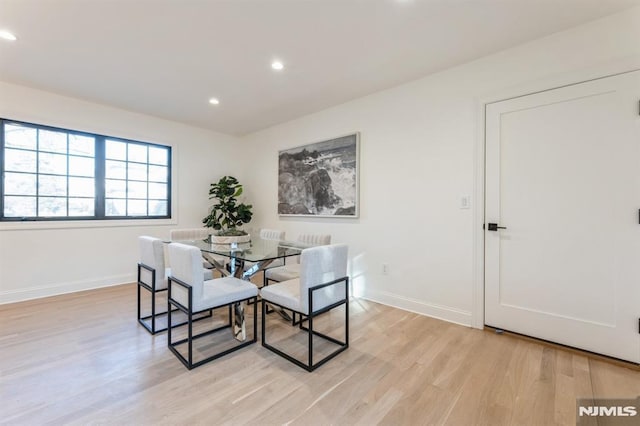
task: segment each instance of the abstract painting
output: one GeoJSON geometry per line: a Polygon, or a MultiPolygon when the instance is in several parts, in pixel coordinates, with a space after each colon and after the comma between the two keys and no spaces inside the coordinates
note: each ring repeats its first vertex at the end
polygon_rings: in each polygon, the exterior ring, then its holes
{"type": "Polygon", "coordinates": [[[278,215],[294,216],[358,217],[358,190],[359,132],[349,135],[285,150],[279,152],[278,187],[278,215]]]}

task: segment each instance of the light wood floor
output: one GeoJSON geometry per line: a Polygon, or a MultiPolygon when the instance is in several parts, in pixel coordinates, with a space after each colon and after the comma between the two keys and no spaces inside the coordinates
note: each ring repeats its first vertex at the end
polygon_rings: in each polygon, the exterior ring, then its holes
{"type": "MultiPolygon", "coordinates": [[[[135,285],[128,285],[0,306],[0,423],[15,425],[56,424],[291,424],[312,425],[341,424],[431,424],[472,425],[531,424],[536,425],[575,424],[576,397],[637,397],[640,393],[640,372],[521,339],[464,327],[361,300],[351,302],[351,348],[310,374],[256,344],[188,372],[166,347],[166,333],[151,337],[135,320],[135,285]]],[[[270,324],[282,321],[270,314],[270,324]]]]}

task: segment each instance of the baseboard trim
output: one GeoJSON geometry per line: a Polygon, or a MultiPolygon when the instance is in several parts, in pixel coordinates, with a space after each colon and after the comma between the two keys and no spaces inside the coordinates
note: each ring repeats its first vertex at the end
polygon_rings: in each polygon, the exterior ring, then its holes
{"type": "Polygon", "coordinates": [[[53,296],[81,291],[114,286],[134,282],[136,278],[134,274],[123,274],[92,280],[88,280],[69,282],[29,288],[0,292],[0,305],[53,296]]]}
{"type": "Polygon", "coordinates": [[[361,297],[363,299],[400,309],[461,325],[471,327],[472,323],[472,312],[465,311],[450,307],[431,303],[426,303],[422,301],[401,296],[387,292],[367,289],[361,297]]]}

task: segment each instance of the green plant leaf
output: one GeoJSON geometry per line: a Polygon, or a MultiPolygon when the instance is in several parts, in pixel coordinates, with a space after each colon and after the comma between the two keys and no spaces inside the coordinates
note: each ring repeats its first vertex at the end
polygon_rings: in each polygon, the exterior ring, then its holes
{"type": "Polygon", "coordinates": [[[237,198],[243,194],[243,187],[235,177],[231,176],[223,176],[218,181],[210,184],[209,193],[209,199],[217,201],[211,207],[209,215],[202,220],[207,227],[211,227],[222,232],[233,229],[249,222],[252,217],[251,205],[239,203],[237,198]]]}

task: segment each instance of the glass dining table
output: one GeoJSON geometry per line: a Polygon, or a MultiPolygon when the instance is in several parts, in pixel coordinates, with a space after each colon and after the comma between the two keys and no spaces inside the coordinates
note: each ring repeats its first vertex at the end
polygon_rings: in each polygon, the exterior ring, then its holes
{"type": "MultiPolygon", "coordinates": [[[[249,280],[259,272],[264,270],[276,260],[300,255],[303,249],[312,247],[312,245],[291,241],[265,239],[252,235],[250,241],[245,243],[220,244],[212,243],[210,239],[196,240],[182,240],[170,241],[194,246],[200,249],[203,258],[224,276],[231,276],[245,280],[249,280]]],[[[234,305],[233,334],[236,339],[242,341],[246,340],[246,327],[244,317],[244,304],[240,303],[234,305]]],[[[288,321],[292,319],[282,308],[273,307],[275,312],[288,321]]]]}
{"type": "Polygon", "coordinates": [[[200,249],[204,259],[210,263],[224,276],[232,276],[246,280],[250,280],[255,275],[266,268],[276,260],[299,255],[303,249],[313,247],[307,244],[291,241],[265,239],[252,236],[250,241],[246,243],[221,244],[211,243],[208,239],[200,240],[186,240],[172,241],[194,246],[200,249]],[[221,257],[227,258],[221,263],[221,257]]]}

